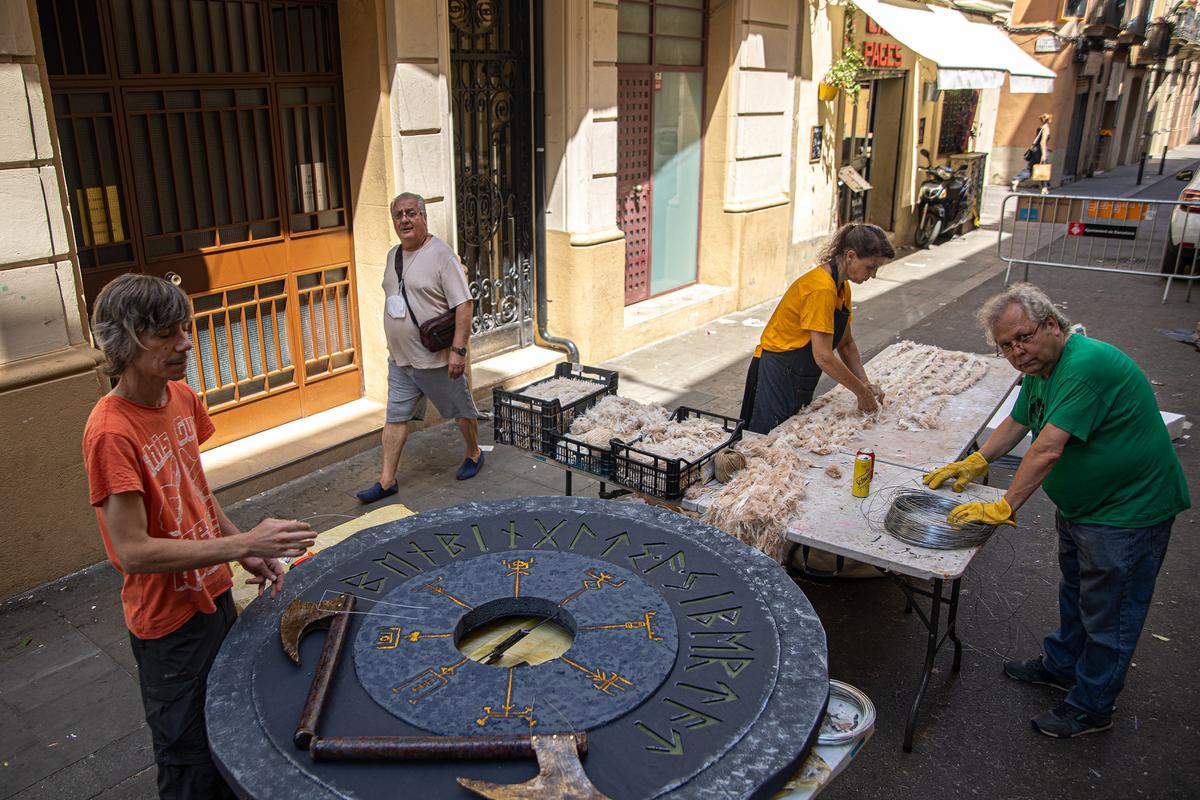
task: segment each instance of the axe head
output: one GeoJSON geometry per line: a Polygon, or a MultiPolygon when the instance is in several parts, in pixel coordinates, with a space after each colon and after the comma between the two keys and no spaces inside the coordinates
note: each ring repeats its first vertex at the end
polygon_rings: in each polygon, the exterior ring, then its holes
{"type": "Polygon", "coordinates": [[[534,798],[543,798],[550,800],[610,800],[589,781],[580,760],[580,752],[586,752],[586,734],[531,735],[532,745],[539,764],[539,774],[531,780],[520,784],[499,784],[459,777],[458,783],[474,793],[493,800],[528,800],[534,798]]]}
{"type": "Polygon", "coordinates": [[[338,596],[315,603],[294,599],[283,612],[280,621],[280,633],[283,650],[296,665],[300,664],[299,646],[303,637],[311,630],[327,628],[337,616],[350,612],[354,606],[354,596],[343,594],[338,596]]]}

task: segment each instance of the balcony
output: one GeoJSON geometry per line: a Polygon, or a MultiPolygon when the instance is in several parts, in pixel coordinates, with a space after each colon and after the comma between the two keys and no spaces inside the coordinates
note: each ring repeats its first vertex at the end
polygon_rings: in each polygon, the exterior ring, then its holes
{"type": "Polygon", "coordinates": [[[1144,43],[1132,46],[1130,50],[1130,64],[1136,66],[1144,66],[1164,61],[1168,57],[1171,43],[1171,23],[1160,17],[1148,25],[1144,43]]]}
{"type": "Polygon", "coordinates": [[[1194,8],[1185,8],[1176,12],[1173,18],[1173,29],[1171,35],[1173,49],[1177,46],[1190,46],[1200,43],[1200,18],[1194,8]]]}

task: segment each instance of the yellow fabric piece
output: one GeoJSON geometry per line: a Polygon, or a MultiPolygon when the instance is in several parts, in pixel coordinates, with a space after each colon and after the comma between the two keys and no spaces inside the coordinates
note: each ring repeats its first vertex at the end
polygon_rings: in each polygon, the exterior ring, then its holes
{"type": "MultiPolygon", "coordinates": [[[[393,503],[378,508],[319,534],[312,549],[314,554],[313,561],[319,560],[321,551],[337,544],[354,534],[362,530],[413,515],[415,512],[400,503],[393,503]]],[[[232,563],[233,577],[233,598],[239,614],[259,595],[257,585],[247,585],[245,581],[252,577],[238,563],[232,563]]],[[[296,569],[304,569],[307,564],[299,564],[296,569]]],[[[263,596],[269,595],[269,586],[263,596]]],[[[285,587],[288,580],[285,576],[285,587]]]]}
{"type": "Polygon", "coordinates": [[[933,489],[937,489],[947,480],[954,478],[953,488],[955,492],[960,492],[972,481],[986,474],[988,470],[988,463],[978,450],[962,460],[950,463],[943,467],[924,475],[923,483],[933,489]]]}
{"type": "Polygon", "coordinates": [[[830,273],[817,266],[802,275],[789,286],[764,329],[754,356],[760,356],[764,349],[773,352],[786,352],[803,348],[810,343],[812,331],[830,334],[834,332],[834,311],[851,309],[851,290],[849,281],[843,281],[840,292],[830,273]]]}
{"type": "Polygon", "coordinates": [[[1016,522],[1011,507],[1003,497],[994,502],[975,502],[962,504],[954,508],[948,516],[948,520],[951,524],[959,527],[975,522],[992,525],[1008,525],[1016,528],[1016,522]]]}

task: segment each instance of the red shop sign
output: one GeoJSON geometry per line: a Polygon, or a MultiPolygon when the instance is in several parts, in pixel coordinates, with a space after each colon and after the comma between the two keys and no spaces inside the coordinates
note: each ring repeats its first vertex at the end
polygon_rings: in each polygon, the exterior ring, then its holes
{"type": "Polygon", "coordinates": [[[871,67],[895,68],[901,67],[903,51],[901,45],[896,43],[876,42],[869,41],[863,43],[862,49],[863,57],[866,66],[871,67]]]}

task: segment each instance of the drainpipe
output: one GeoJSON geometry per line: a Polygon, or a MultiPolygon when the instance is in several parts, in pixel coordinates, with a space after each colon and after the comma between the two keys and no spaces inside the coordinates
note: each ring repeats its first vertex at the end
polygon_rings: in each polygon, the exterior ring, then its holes
{"type": "Polygon", "coordinates": [[[534,199],[535,229],[535,316],[538,335],[547,344],[566,353],[570,362],[578,363],[580,359],[577,345],[570,339],[553,335],[548,330],[547,322],[546,273],[546,185],[544,67],[543,42],[543,22],[544,0],[533,0],[533,100],[535,164],[534,199]]]}

